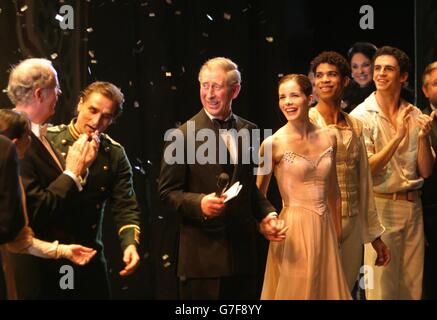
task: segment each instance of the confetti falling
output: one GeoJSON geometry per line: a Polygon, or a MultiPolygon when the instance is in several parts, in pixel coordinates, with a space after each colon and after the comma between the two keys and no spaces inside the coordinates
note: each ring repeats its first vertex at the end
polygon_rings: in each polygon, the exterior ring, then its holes
{"type": "Polygon", "coordinates": [[[165,76],[168,77],[172,77],[172,73],[170,72],[165,72],[165,76]]]}
{"type": "Polygon", "coordinates": [[[62,22],[64,19],[64,17],[58,14],[56,14],[55,19],[59,21],[60,22],[62,22]]]}
{"type": "Polygon", "coordinates": [[[274,42],[274,38],[270,36],[269,36],[265,38],[267,42],[272,43],[274,42]]]}
{"type": "Polygon", "coordinates": [[[88,53],[91,58],[95,58],[95,52],[93,50],[89,50],[88,53]]]}
{"type": "Polygon", "coordinates": [[[173,13],[176,15],[180,15],[183,13],[179,10],[177,10],[173,13]]]}
{"type": "Polygon", "coordinates": [[[224,19],[229,21],[230,19],[231,21],[231,14],[230,13],[226,13],[225,11],[224,15],[224,19]]]}
{"type": "Polygon", "coordinates": [[[155,13],[151,12],[150,14],[149,12],[149,17],[155,17],[156,16],[155,13]]]}
{"type": "Polygon", "coordinates": [[[24,12],[29,8],[27,7],[29,6],[25,5],[20,8],[20,12],[24,12]]]}
{"type": "Polygon", "coordinates": [[[139,102],[137,101],[135,101],[133,105],[134,108],[139,108],[140,106],[139,102]]]}
{"type": "Polygon", "coordinates": [[[58,54],[56,53],[52,53],[50,56],[52,60],[55,60],[58,56],[58,54]]]}
{"type": "Polygon", "coordinates": [[[213,18],[208,14],[206,15],[209,20],[212,21],[213,21],[213,18]]]}
{"type": "Polygon", "coordinates": [[[89,62],[91,62],[91,64],[96,64],[99,62],[95,59],[93,59],[89,62]]]}
{"type": "Polygon", "coordinates": [[[85,30],[89,33],[92,33],[94,31],[93,27],[90,27],[85,30]]]}

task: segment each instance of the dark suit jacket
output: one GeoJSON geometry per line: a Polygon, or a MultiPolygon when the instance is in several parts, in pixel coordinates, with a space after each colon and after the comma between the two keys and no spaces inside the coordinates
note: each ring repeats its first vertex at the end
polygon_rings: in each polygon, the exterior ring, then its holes
{"type": "MultiPolygon", "coordinates": [[[[163,158],[159,183],[159,190],[162,201],[170,206],[180,217],[180,231],[177,275],[190,278],[217,277],[235,275],[254,275],[256,271],[256,254],[255,237],[256,228],[255,219],[262,220],[267,214],[276,210],[258,190],[255,183],[256,177],[253,173],[254,163],[241,164],[241,155],[252,152],[251,147],[254,141],[250,141],[250,146],[239,146],[239,163],[233,168],[226,165],[214,164],[200,164],[196,161],[192,164],[187,164],[187,122],[179,128],[184,141],[184,164],[168,164],[163,158]],[[203,196],[216,191],[217,177],[221,172],[229,172],[231,178],[230,185],[238,181],[244,186],[237,197],[229,201],[223,213],[217,218],[205,220],[201,212],[200,203],[203,196]]],[[[200,129],[207,128],[213,130],[218,138],[218,132],[205,112],[202,110],[191,119],[195,124],[195,135],[200,129]]],[[[256,128],[254,124],[235,115],[237,131],[245,127],[250,131],[256,128]]],[[[195,152],[204,141],[195,141],[195,152]]]]}
{"type": "Polygon", "coordinates": [[[21,202],[21,190],[18,178],[19,172],[17,154],[14,144],[8,139],[0,135],[0,244],[11,241],[13,240],[24,225],[24,221],[21,202]]]}
{"type": "MultiPolygon", "coordinates": [[[[29,223],[38,238],[48,241],[60,240],[60,242],[69,243],[74,240],[70,234],[63,229],[69,229],[70,221],[74,213],[71,209],[71,204],[75,196],[79,192],[75,183],[72,178],[64,174],[48,151],[38,138],[32,132],[32,140],[24,158],[21,162],[21,173],[24,186],[26,193],[27,206],[29,217],[29,223]]],[[[62,165],[64,163],[63,156],[57,155],[62,165]]]]}
{"type": "MultiPolygon", "coordinates": [[[[25,158],[21,161],[22,177],[26,193],[29,222],[37,238],[51,242],[57,240],[63,244],[77,243],[76,231],[74,222],[76,218],[75,202],[79,193],[78,189],[72,178],[64,174],[43,144],[33,133],[32,140],[29,148],[26,153],[25,158]]],[[[99,251],[87,266],[77,266],[65,259],[56,260],[39,258],[31,256],[15,255],[11,258],[17,285],[17,295],[19,299],[34,299],[103,298],[109,297],[109,291],[103,252],[99,251]],[[64,265],[71,265],[74,270],[74,290],[62,290],[59,285],[62,275],[59,268],[64,265]]],[[[62,165],[64,161],[63,157],[53,148],[62,165]]]]}

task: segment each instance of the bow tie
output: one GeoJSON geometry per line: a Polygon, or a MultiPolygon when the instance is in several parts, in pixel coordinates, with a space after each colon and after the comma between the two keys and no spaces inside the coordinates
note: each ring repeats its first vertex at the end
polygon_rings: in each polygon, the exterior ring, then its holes
{"type": "Polygon", "coordinates": [[[236,128],[236,122],[234,117],[230,117],[230,118],[226,120],[214,119],[213,120],[214,124],[217,129],[224,129],[228,130],[234,128],[236,128]]]}

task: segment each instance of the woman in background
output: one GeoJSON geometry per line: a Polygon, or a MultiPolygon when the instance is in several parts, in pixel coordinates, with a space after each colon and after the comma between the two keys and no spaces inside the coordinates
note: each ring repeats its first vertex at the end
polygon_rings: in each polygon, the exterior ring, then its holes
{"type": "Polygon", "coordinates": [[[362,102],[375,90],[375,86],[373,82],[373,65],[372,60],[377,48],[376,46],[371,43],[365,42],[356,42],[348,51],[348,58],[351,68],[351,73],[352,79],[346,89],[343,99],[348,106],[343,110],[348,113],[352,111],[356,106],[362,102]]]}

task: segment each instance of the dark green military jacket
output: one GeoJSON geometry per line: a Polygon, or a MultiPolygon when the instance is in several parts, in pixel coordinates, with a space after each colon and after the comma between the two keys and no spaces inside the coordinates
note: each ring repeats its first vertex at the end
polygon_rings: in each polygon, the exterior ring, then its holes
{"type": "MultiPolygon", "coordinates": [[[[138,244],[140,229],[140,213],[133,187],[132,170],[124,149],[120,144],[113,140],[107,134],[102,134],[98,154],[95,160],[89,168],[89,173],[83,185],[83,190],[76,195],[74,217],[71,221],[74,232],[74,241],[83,245],[90,245],[97,249],[102,249],[102,226],[104,210],[107,202],[113,215],[123,251],[129,244],[138,244]]],[[[62,125],[49,128],[46,136],[65,158],[69,147],[75,142],[79,135],[73,125],[74,120],[68,125],[62,125]]]]}

